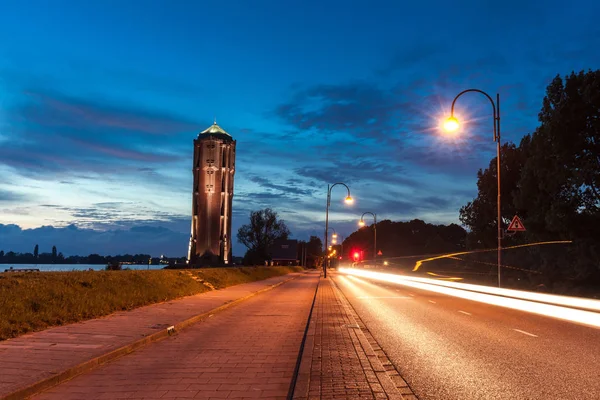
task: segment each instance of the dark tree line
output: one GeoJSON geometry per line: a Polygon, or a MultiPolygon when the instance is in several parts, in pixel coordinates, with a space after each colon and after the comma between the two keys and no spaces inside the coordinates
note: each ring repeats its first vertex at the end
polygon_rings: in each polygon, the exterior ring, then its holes
{"type": "MultiPolygon", "coordinates": [[[[550,286],[569,282],[573,285],[600,285],[600,70],[572,73],[564,78],[558,76],[548,85],[539,116],[539,126],[533,133],[523,137],[519,144],[507,143],[501,147],[502,211],[504,230],[514,214],[519,215],[527,228],[527,232],[505,237],[505,245],[554,240],[573,240],[572,244],[559,250],[532,248],[527,252],[529,267],[542,273],[542,282],[550,286]]],[[[460,221],[469,228],[468,243],[469,248],[493,247],[496,240],[496,162],[494,157],[487,169],[478,171],[478,196],[460,210],[460,221]]]]}
{"type": "MultiPolygon", "coordinates": [[[[445,225],[436,225],[427,223],[418,219],[407,222],[395,222],[388,220],[384,220],[377,223],[377,248],[382,254],[381,258],[443,253],[459,251],[465,249],[466,232],[463,228],[455,224],[445,225]]],[[[363,251],[363,260],[373,259],[373,225],[360,228],[343,241],[344,259],[351,258],[351,252],[355,250],[363,251]]]]}
{"type": "Polygon", "coordinates": [[[147,254],[104,256],[97,254],[91,254],[87,256],[72,256],[66,257],[61,253],[57,252],[55,245],[50,253],[39,253],[39,247],[36,245],[33,253],[19,253],[10,251],[6,253],[0,249],[0,264],[103,264],[125,262],[140,264],[148,264],[151,256],[147,254]]]}

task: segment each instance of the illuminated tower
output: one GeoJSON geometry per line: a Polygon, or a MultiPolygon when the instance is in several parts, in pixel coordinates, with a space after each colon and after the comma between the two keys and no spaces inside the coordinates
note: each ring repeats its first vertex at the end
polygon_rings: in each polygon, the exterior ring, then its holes
{"type": "Polygon", "coordinates": [[[213,125],[198,135],[194,142],[193,175],[192,211],[191,234],[188,255],[188,261],[192,264],[207,264],[211,263],[230,264],[232,255],[231,236],[232,202],[234,186],[235,160],[235,153],[236,141],[215,122],[213,125]]]}

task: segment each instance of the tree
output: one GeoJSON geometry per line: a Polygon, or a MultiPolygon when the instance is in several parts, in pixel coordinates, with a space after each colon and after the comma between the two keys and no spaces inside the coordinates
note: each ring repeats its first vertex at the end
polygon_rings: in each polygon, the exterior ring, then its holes
{"type": "Polygon", "coordinates": [[[320,238],[316,236],[310,236],[309,241],[307,242],[301,242],[302,247],[306,249],[306,267],[319,267],[320,259],[323,254],[323,247],[322,242],[320,238]]]}
{"type": "MultiPolygon", "coordinates": [[[[466,231],[461,227],[455,224],[445,225],[435,225],[426,223],[418,219],[406,222],[395,222],[388,220],[384,220],[377,223],[377,244],[383,255],[383,258],[390,257],[408,256],[428,254],[435,254],[462,250],[465,246],[466,231]]],[[[347,257],[353,250],[363,251],[364,259],[373,259],[373,231],[368,227],[363,227],[353,233],[343,241],[344,253],[343,257],[347,257]]]]}
{"type": "Polygon", "coordinates": [[[37,243],[34,248],[34,252],[33,254],[36,259],[38,258],[39,252],[39,246],[37,243]]]}
{"type": "MultiPolygon", "coordinates": [[[[566,250],[557,251],[532,248],[521,258],[531,260],[530,267],[541,271],[551,285],[566,281],[583,284],[600,283],[600,249],[597,244],[600,240],[600,70],[569,74],[565,79],[558,76],[548,85],[539,116],[540,125],[532,134],[524,137],[518,147],[508,143],[502,146],[502,212],[505,224],[512,215],[517,214],[522,217],[528,232],[504,239],[506,245],[519,240],[531,242],[564,239],[572,240],[573,244],[566,250]]],[[[461,208],[460,221],[469,228],[470,245],[492,246],[495,239],[495,183],[495,158],[487,170],[478,172],[478,197],[461,208]]]]}
{"type": "MultiPolygon", "coordinates": [[[[460,210],[459,218],[463,225],[469,228],[469,247],[493,247],[497,239],[497,165],[496,156],[489,162],[489,167],[484,170],[479,170],[477,174],[477,181],[478,193],[477,198],[463,206],[460,210]]],[[[513,203],[512,199],[517,196],[520,189],[519,181],[521,176],[521,171],[527,158],[527,153],[529,137],[525,136],[518,148],[512,143],[506,143],[501,146],[501,174],[502,218],[504,227],[516,213],[525,218],[524,210],[513,203]]]]}
{"type": "Polygon", "coordinates": [[[250,212],[250,223],[239,228],[237,235],[238,242],[244,244],[248,249],[245,258],[245,264],[263,264],[269,257],[268,253],[269,249],[277,239],[287,239],[290,233],[284,221],[279,219],[277,213],[269,208],[250,212]]]}
{"type": "Polygon", "coordinates": [[[53,262],[56,261],[57,257],[57,250],[56,246],[53,246],[52,249],[52,260],[53,262]]]}

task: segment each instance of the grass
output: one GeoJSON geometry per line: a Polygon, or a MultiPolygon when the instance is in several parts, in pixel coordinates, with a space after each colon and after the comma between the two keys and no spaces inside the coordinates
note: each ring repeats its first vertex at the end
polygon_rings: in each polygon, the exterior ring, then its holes
{"type": "Polygon", "coordinates": [[[0,340],[5,340],[28,332],[41,330],[52,326],[61,325],[104,316],[117,311],[128,310],[141,306],[191,295],[235,285],[265,279],[303,270],[299,267],[240,267],[236,268],[215,268],[188,270],[161,270],[89,271],[27,273],[0,273],[0,340]]]}

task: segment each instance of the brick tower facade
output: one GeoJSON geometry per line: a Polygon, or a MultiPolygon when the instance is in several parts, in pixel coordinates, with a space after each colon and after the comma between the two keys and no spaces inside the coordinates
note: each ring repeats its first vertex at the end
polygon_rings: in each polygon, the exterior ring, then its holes
{"type": "Polygon", "coordinates": [[[232,259],[231,234],[232,203],[234,188],[235,158],[236,141],[215,122],[212,126],[200,133],[194,143],[192,209],[191,234],[187,261],[191,264],[230,264],[232,259]]]}

